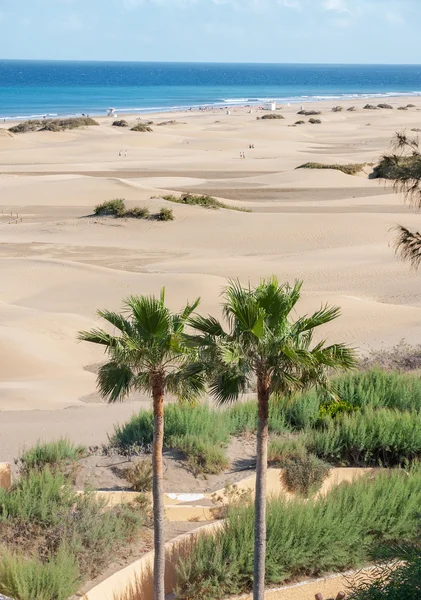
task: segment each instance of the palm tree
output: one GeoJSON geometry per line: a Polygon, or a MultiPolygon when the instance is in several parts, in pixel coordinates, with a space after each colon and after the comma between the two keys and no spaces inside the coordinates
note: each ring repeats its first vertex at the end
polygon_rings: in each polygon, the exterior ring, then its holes
{"type": "Polygon", "coordinates": [[[348,369],[356,365],[353,351],[341,344],[326,346],[324,342],[312,344],[313,333],[316,328],[337,318],[340,313],[338,308],[323,307],[312,315],[292,321],[290,315],[300,298],[302,283],[297,281],[293,287],[287,284],[281,285],[274,277],[253,288],[243,288],[238,281],[231,281],[224,294],[223,312],[228,328],[227,332],[219,321],[212,317],[193,316],[188,323],[195,329],[194,335],[188,335],[188,343],[197,350],[200,361],[189,366],[193,375],[203,370],[206,374],[210,391],[219,403],[234,401],[252,385],[257,382],[258,416],[254,546],[254,600],[263,600],[265,580],[266,526],[266,491],[269,400],[271,393],[286,394],[316,384],[328,387],[328,372],[337,369],[348,369]]]}
{"type": "MultiPolygon", "coordinates": [[[[392,180],[395,191],[404,195],[404,199],[417,209],[421,209],[421,151],[418,139],[411,139],[404,133],[397,133],[392,143],[392,152],[383,156],[375,171],[376,177],[392,180]]],[[[395,242],[395,250],[402,260],[407,261],[417,270],[421,263],[421,233],[417,231],[412,231],[401,225],[397,225],[398,236],[395,242]]]]}
{"type": "Polygon", "coordinates": [[[167,391],[187,399],[195,399],[204,389],[203,379],[200,373],[194,374],[187,379],[184,375],[185,369],[191,359],[191,351],[186,347],[183,335],[185,324],[199,303],[199,298],[192,304],[187,304],[182,313],[174,314],[165,306],[163,289],[160,298],[144,296],[131,296],[124,303],[124,314],[107,311],[98,311],[99,316],[119,332],[115,336],[101,329],[79,332],[79,339],[104,346],[109,361],[101,367],[98,374],[97,383],[100,395],[112,403],[125,398],[130,391],[139,390],[151,395],[153,402],[154,425],[152,461],[153,471],[154,554],[154,600],[165,600],[165,553],[164,530],[163,476],[164,396],[167,391]]]}

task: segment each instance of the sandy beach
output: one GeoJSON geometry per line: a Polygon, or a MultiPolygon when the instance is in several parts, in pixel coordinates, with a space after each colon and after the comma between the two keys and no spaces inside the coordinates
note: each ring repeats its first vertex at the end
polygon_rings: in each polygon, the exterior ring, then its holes
{"type": "MultiPolygon", "coordinates": [[[[421,332],[421,298],[419,277],[394,257],[391,228],[398,222],[417,229],[420,218],[384,183],[369,178],[370,166],[354,177],[335,170],[295,170],[308,161],[327,163],[376,163],[396,131],[421,127],[421,99],[390,98],[394,110],[363,110],[364,101],[355,101],[356,112],[332,112],[332,101],[304,107],[322,111],[321,124],[292,126],[299,118],[297,104],[282,109],[285,120],[257,120],[263,111],[246,108],[176,113],[141,116],[154,122],[151,134],[112,127],[110,118],[99,118],[100,126],[65,132],[41,132],[10,136],[5,131],[12,123],[0,124],[0,352],[0,460],[16,450],[16,441],[67,434],[76,442],[97,443],[115,420],[119,409],[123,421],[138,405],[115,407],[112,420],[109,406],[100,406],[95,389],[95,366],[104,359],[96,347],[75,341],[78,330],[95,326],[97,308],[118,309],[126,295],[158,293],[165,284],[169,305],[175,309],[188,299],[201,296],[201,312],[218,312],[220,293],[228,277],[238,277],[244,282],[275,274],[283,281],[304,280],[304,298],[299,311],[305,313],[325,302],[342,306],[342,317],[324,331],[332,341],[345,341],[364,351],[405,340],[418,343],[421,332]],[[162,207],[173,208],[175,221],[165,222],[89,218],[95,205],[113,198],[124,198],[128,207],[145,206],[156,212],[162,207]],[[252,211],[212,210],[166,202],[159,196],[183,191],[211,194],[234,207],[243,207],[252,211]],[[83,426],[65,410],[57,421],[51,411],[77,406],[83,426]],[[410,101],[417,106],[404,111],[395,110],[410,101]],[[39,411],[49,411],[41,428],[39,411]],[[157,125],[170,119],[176,123],[157,125]]],[[[125,116],[134,126],[139,116],[125,116]]]]}

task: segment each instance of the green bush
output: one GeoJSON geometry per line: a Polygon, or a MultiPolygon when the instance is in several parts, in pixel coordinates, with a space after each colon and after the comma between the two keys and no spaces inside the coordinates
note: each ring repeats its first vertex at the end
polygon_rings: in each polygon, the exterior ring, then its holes
{"type": "Polygon", "coordinates": [[[270,112],[261,116],[261,120],[279,120],[284,119],[284,116],[278,113],[270,112]]]}
{"type": "Polygon", "coordinates": [[[123,199],[114,199],[105,202],[96,206],[94,210],[94,215],[101,216],[114,216],[119,217],[123,216],[126,210],[125,207],[125,203],[123,199]]]}
{"type": "Polygon", "coordinates": [[[51,131],[55,132],[87,126],[97,126],[100,124],[90,117],[74,117],[76,118],[58,119],[53,119],[33,120],[25,121],[8,129],[13,133],[23,133],[37,131],[51,131]]]}
{"type": "Polygon", "coordinates": [[[112,125],[114,127],[128,127],[129,125],[127,121],[123,119],[121,119],[113,122],[112,125]]]}
{"type": "Polygon", "coordinates": [[[321,429],[312,431],[309,435],[307,442],[307,447],[309,451],[326,460],[350,466],[366,466],[379,465],[388,466],[401,465],[421,455],[421,412],[400,412],[396,410],[384,409],[367,409],[364,413],[360,412],[343,416],[334,420],[326,418],[321,429]]]}
{"type": "Polygon", "coordinates": [[[421,588],[421,544],[419,539],[413,544],[402,544],[386,547],[372,557],[375,561],[381,561],[381,565],[374,570],[371,577],[364,577],[363,582],[358,576],[351,581],[352,587],[350,591],[349,600],[414,600],[419,597],[421,588]]]}
{"type": "MultiPolygon", "coordinates": [[[[354,373],[343,376],[334,381],[334,388],[340,400],[354,407],[363,409],[368,408],[394,408],[401,411],[421,409],[421,379],[418,375],[409,373],[405,374],[394,371],[390,372],[376,368],[367,371],[354,373]]],[[[325,394],[319,393],[321,404],[328,402],[330,398],[325,394]]]]}
{"type": "Polygon", "coordinates": [[[163,207],[160,210],[154,217],[156,220],[163,221],[170,221],[174,220],[174,217],[173,210],[168,208],[163,207]]]}
{"type": "Polygon", "coordinates": [[[413,156],[384,156],[374,170],[374,176],[378,178],[389,179],[394,180],[413,175],[416,177],[421,173],[421,158],[418,154],[413,156]]]}
{"type": "Polygon", "coordinates": [[[325,169],[338,170],[346,174],[351,175],[355,175],[361,171],[366,165],[365,163],[357,163],[341,165],[342,164],[325,164],[314,162],[310,162],[303,164],[296,168],[299,169],[325,169]]]}
{"type": "MultiPolygon", "coordinates": [[[[75,578],[79,581],[97,576],[106,565],[113,561],[120,550],[135,539],[146,519],[146,507],[121,506],[108,508],[106,502],[99,500],[91,493],[77,494],[61,472],[45,467],[41,470],[35,469],[20,477],[10,490],[0,489],[0,554],[15,554],[18,559],[9,558],[0,570],[0,585],[25,585],[39,558],[44,566],[40,573],[39,586],[45,586],[43,593],[32,597],[57,600],[56,591],[51,591],[49,586],[63,575],[63,582],[66,586],[66,599],[69,595],[67,587],[75,578]],[[75,570],[68,567],[71,562],[77,564],[77,574],[75,570]],[[66,580],[66,573],[71,573],[72,577],[66,580]]],[[[13,596],[18,600],[21,596],[13,596]]],[[[76,592],[77,586],[71,591],[76,592]]]]}
{"type": "Polygon", "coordinates": [[[287,458],[283,464],[282,480],[290,492],[297,493],[306,498],[320,490],[323,482],[330,472],[331,466],[312,454],[304,454],[303,456],[299,456],[287,458]]]}
{"type": "Polygon", "coordinates": [[[172,437],[172,446],[178,449],[185,454],[188,462],[194,474],[219,474],[229,467],[229,463],[221,446],[203,439],[197,435],[191,434],[180,437],[172,437]]]}
{"type": "Polygon", "coordinates": [[[296,460],[303,459],[307,454],[305,443],[305,436],[302,436],[283,438],[275,436],[269,441],[268,450],[268,461],[274,466],[279,467],[283,467],[288,460],[296,460]]]}
{"type": "Polygon", "coordinates": [[[140,132],[151,132],[153,131],[151,127],[148,125],[144,123],[137,123],[133,128],[132,126],[131,131],[140,132]]]}
{"type": "Polygon", "coordinates": [[[220,201],[211,196],[207,195],[198,195],[190,193],[182,193],[181,196],[176,196],[172,194],[163,196],[164,200],[176,203],[190,205],[196,205],[201,206],[208,209],[217,209],[221,208],[225,209],[238,211],[243,212],[251,212],[247,209],[241,208],[231,206],[220,201]]]}
{"type": "Polygon", "coordinates": [[[44,563],[36,558],[26,558],[6,551],[0,559],[0,593],[5,594],[15,600],[67,600],[77,589],[81,581],[79,577],[78,565],[74,555],[69,552],[62,546],[55,556],[44,563]]]}
{"type": "MultiPolygon", "coordinates": [[[[285,581],[302,576],[309,577],[332,571],[338,571],[360,566],[368,562],[373,550],[383,544],[398,541],[411,540],[416,534],[421,493],[421,476],[419,472],[405,473],[397,469],[389,473],[382,473],[369,480],[365,478],[351,484],[343,484],[333,489],[327,496],[303,501],[288,501],[282,497],[270,498],[267,508],[267,541],[266,578],[267,584],[279,584],[285,581]]],[[[253,577],[253,552],[254,510],[252,505],[231,506],[225,525],[213,535],[204,535],[198,540],[193,552],[177,563],[178,599],[200,598],[204,600],[213,600],[223,598],[229,594],[238,594],[251,589],[253,577]]]]}
{"type": "Polygon", "coordinates": [[[299,431],[309,428],[314,427],[319,419],[319,415],[321,399],[322,394],[315,390],[311,390],[301,394],[297,394],[290,398],[279,398],[277,404],[286,425],[291,429],[299,431]]]}
{"type": "Polygon", "coordinates": [[[44,443],[38,441],[36,445],[23,453],[17,462],[22,472],[27,472],[34,469],[43,469],[46,465],[53,469],[61,469],[78,460],[87,452],[84,446],[76,446],[67,439],[61,439],[56,441],[44,443]]]}
{"type": "Polygon", "coordinates": [[[121,215],[125,218],[145,219],[149,219],[151,217],[149,209],[145,207],[136,207],[127,210],[121,215]]]}
{"type": "Polygon", "coordinates": [[[153,475],[152,462],[145,460],[140,461],[136,461],[126,468],[124,472],[125,479],[130,483],[134,491],[141,492],[148,492],[152,490],[153,475]]]}

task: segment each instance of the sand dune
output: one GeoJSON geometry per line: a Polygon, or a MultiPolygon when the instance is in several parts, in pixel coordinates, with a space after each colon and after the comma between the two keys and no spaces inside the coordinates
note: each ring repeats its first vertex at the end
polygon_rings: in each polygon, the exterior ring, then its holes
{"type": "Polygon", "coordinates": [[[386,149],[394,131],[419,125],[418,111],[364,111],[332,113],[329,106],[320,102],[322,124],[291,127],[299,118],[296,106],[284,109],[284,121],[259,121],[245,109],[226,116],[225,111],[152,116],[155,123],[174,118],[179,123],[153,128],[153,133],[143,134],[110,127],[110,120],[100,119],[101,127],[62,133],[43,132],[9,136],[0,127],[0,350],[4,357],[0,366],[0,410],[54,409],[100,401],[95,392],[95,375],[91,367],[104,358],[98,349],[76,341],[77,331],[94,325],[96,308],[120,308],[122,298],[130,294],[156,293],[165,284],[169,305],[175,309],[188,299],[202,296],[202,312],[218,312],[219,294],[229,276],[257,282],[261,276],[276,274],[283,280],[304,279],[305,283],[301,314],[317,308],[325,301],[342,306],[342,318],[325,330],[331,340],[347,341],[362,349],[396,343],[402,338],[419,342],[421,318],[420,279],[408,267],[396,261],[391,244],[393,233],[389,230],[399,221],[416,228],[420,220],[389,187],[369,178],[371,167],[354,177],[335,170],[308,170],[295,168],[306,162],[375,162],[386,149]],[[174,211],[175,221],[165,223],[88,217],[96,204],[115,197],[125,198],[127,206],[147,206],[153,212],[166,205],[174,211]],[[188,206],[162,201],[162,195],[182,191],[211,193],[234,207],[247,207],[251,213],[188,206]],[[240,151],[246,152],[246,160],[240,159],[240,151]],[[126,149],[127,158],[118,154],[126,149]]]}

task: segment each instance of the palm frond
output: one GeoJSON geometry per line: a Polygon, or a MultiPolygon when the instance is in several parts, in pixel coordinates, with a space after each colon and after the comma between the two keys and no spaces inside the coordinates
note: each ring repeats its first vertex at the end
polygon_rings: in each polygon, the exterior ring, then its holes
{"type": "Polygon", "coordinates": [[[166,389],[171,393],[183,401],[192,402],[196,401],[206,390],[206,375],[202,365],[198,363],[186,363],[185,366],[168,374],[166,378],[166,389]]]}
{"type": "Polygon", "coordinates": [[[99,310],[97,314],[124,334],[131,336],[133,331],[130,321],[128,320],[122,315],[115,312],[103,310],[99,310]]]}
{"type": "Polygon", "coordinates": [[[105,346],[109,348],[115,347],[118,343],[118,338],[109,334],[105,331],[101,329],[97,328],[89,331],[80,331],[77,336],[77,339],[105,346]]]}
{"type": "Polygon", "coordinates": [[[127,365],[114,362],[109,362],[102,366],[99,371],[97,381],[97,386],[102,397],[106,398],[109,403],[113,403],[119,400],[122,401],[129,392],[130,391],[133,379],[133,372],[127,365]]]}
{"type": "Polygon", "coordinates": [[[203,317],[200,315],[196,315],[188,320],[188,325],[193,328],[197,331],[202,333],[207,336],[216,337],[222,337],[226,335],[224,330],[220,322],[215,318],[211,316],[203,317]]]}
{"type": "Polygon", "coordinates": [[[310,317],[304,317],[296,321],[292,328],[292,334],[299,334],[303,333],[307,331],[313,330],[317,327],[332,321],[340,316],[341,312],[339,307],[330,307],[327,305],[323,306],[310,317]]]}
{"type": "Polygon", "coordinates": [[[131,296],[125,300],[125,306],[132,312],[134,320],[134,325],[140,338],[148,341],[155,339],[163,338],[170,334],[170,312],[160,299],[158,299],[153,296],[131,296]]]}
{"type": "Polygon", "coordinates": [[[237,400],[241,394],[246,392],[248,387],[248,379],[246,374],[236,369],[221,370],[210,378],[209,385],[209,390],[214,397],[218,404],[223,404],[233,402],[237,400]]]}
{"type": "Polygon", "coordinates": [[[401,260],[409,262],[413,268],[417,270],[421,263],[421,233],[417,231],[413,232],[402,226],[398,226],[395,228],[398,232],[398,236],[396,239],[394,244],[396,253],[401,260]]]}

